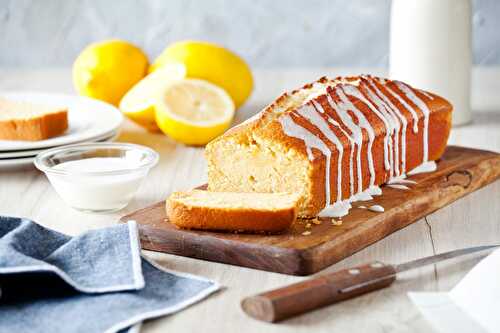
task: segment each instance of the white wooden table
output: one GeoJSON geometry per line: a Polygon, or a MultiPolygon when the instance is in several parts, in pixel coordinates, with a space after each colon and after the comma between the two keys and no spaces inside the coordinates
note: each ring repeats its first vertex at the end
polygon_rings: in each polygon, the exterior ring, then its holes
{"type": "MultiPolygon", "coordinates": [[[[409,300],[406,293],[410,291],[445,291],[453,287],[478,260],[477,258],[457,260],[407,273],[390,288],[289,320],[280,324],[267,324],[250,319],[241,310],[239,304],[243,297],[298,281],[303,278],[289,276],[164,254],[145,252],[148,256],[170,269],[201,275],[216,280],[226,288],[206,300],[172,316],[152,321],[143,326],[143,332],[189,331],[210,332],[355,332],[412,332],[431,331],[430,327],[409,300]]],[[[107,215],[98,215],[79,212],[67,207],[53,190],[44,175],[34,170],[0,171],[0,214],[27,217],[53,229],[74,235],[89,229],[115,224],[120,216],[164,199],[174,190],[187,189],[206,181],[206,167],[201,148],[184,147],[161,135],[148,133],[127,121],[118,140],[150,146],[161,154],[160,162],[143,184],[133,202],[123,211],[107,215]]],[[[330,271],[379,259],[389,263],[399,263],[435,253],[473,245],[500,243],[500,181],[472,194],[365,249],[328,269],[330,271]]],[[[500,152],[500,69],[474,70],[473,91],[474,123],[468,126],[453,129],[450,143],[486,149],[500,152]]],[[[364,69],[306,69],[293,71],[275,70],[255,71],[256,89],[250,101],[238,112],[238,122],[262,108],[284,90],[296,87],[325,74],[333,76],[348,73],[380,73],[364,69]]],[[[48,69],[32,71],[9,69],[0,69],[0,90],[34,90],[73,93],[69,69],[48,69]]]]}

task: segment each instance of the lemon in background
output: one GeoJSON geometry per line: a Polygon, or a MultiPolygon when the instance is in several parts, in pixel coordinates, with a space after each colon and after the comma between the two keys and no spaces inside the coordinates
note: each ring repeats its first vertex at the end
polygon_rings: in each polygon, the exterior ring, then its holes
{"type": "Polygon", "coordinates": [[[171,82],[182,79],[186,76],[186,69],[184,65],[175,63],[168,64],[146,76],[132,87],[121,100],[119,107],[122,112],[128,117],[140,125],[151,131],[159,131],[155,117],[155,104],[160,93],[164,91],[166,86],[168,86],[171,82]]]}
{"type": "Polygon", "coordinates": [[[188,78],[196,78],[205,80],[223,88],[232,98],[236,107],[241,106],[247,99],[251,93],[253,88],[253,78],[249,66],[239,56],[227,49],[211,43],[196,41],[181,41],[173,44],[166,48],[158,57],[149,68],[150,73],[167,64],[174,63],[181,63],[186,66],[188,78]]]}
{"type": "Polygon", "coordinates": [[[123,96],[132,86],[146,75],[148,66],[148,60],[146,55],[137,47],[127,42],[119,40],[109,40],[91,44],[82,51],[73,64],[73,82],[78,94],[102,100],[117,106],[123,96]]]}
{"type": "Polygon", "coordinates": [[[223,133],[229,127],[235,112],[235,106],[229,94],[223,89],[207,81],[198,79],[185,79],[175,81],[168,85],[160,94],[155,107],[156,121],[161,130],[166,134],[178,141],[188,145],[204,145],[223,133]]]}

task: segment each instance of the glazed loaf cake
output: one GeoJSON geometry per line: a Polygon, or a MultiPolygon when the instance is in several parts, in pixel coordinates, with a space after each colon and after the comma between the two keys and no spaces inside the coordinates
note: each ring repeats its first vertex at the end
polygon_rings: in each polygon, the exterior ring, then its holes
{"type": "Polygon", "coordinates": [[[327,216],[341,216],[345,206],[351,202],[380,192],[379,186],[396,177],[403,177],[409,171],[428,162],[439,159],[445,149],[451,126],[452,105],[441,97],[412,87],[404,83],[370,76],[322,78],[295,91],[284,94],[258,114],[227,132],[207,145],[206,152],[208,167],[208,190],[232,192],[287,192],[299,194],[298,208],[300,217],[327,216]]]}

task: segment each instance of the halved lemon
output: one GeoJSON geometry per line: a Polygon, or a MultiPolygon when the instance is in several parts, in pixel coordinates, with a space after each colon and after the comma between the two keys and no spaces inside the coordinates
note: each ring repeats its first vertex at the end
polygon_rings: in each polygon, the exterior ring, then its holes
{"type": "Polygon", "coordinates": [[[155,106],[156,117],[156,121],[160,129],[166,134],[176,140],[188,145],[204,145],[225,132],[230,125],[235,113],[235,105],[228,93],[223,89],[207,81],[198,79],[183,79],[171,83],[162,93],[159,97],[155,106]]]}
{"type": "Polygon", "coordinates": [[[165,88],[167,86],[174,81],[182,79],[186,76],[186,69],[184,65],[172,63],[167,65],[148,75],[131,88],[122,99],[120,102],[119,107],[125,115],[135,122],[151,131],[159,131],[155,118],[155,104],[158,97],[165,88]]]}

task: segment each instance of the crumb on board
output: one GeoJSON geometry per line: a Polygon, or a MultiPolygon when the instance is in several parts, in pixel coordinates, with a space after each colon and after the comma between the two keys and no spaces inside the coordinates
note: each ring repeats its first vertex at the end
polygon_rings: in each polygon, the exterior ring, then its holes
{"type": "Polygon", "coordinates": [[[339,220],[331,219],[331,224],[337,226],[343,225],[342,224],[342,220],[339,220]]]}
{"type": "Polygon", "coordinates": [[[305,228],[309,229],[310,227],[311,229],[311,223],[307,223],[305,226],[305,228]]]}
{"type": "Polygon", "coordinates": [[[312,223],[316,225],[319,225],[323,222],[317,218],[316,218],[312,220],[312,223]]]}
{"type": "Polygon", "coordinates": [[[311,231],[307,231],[309,230],[302,232],[302,235],[306,236],[311,234],[311,231]]]}

